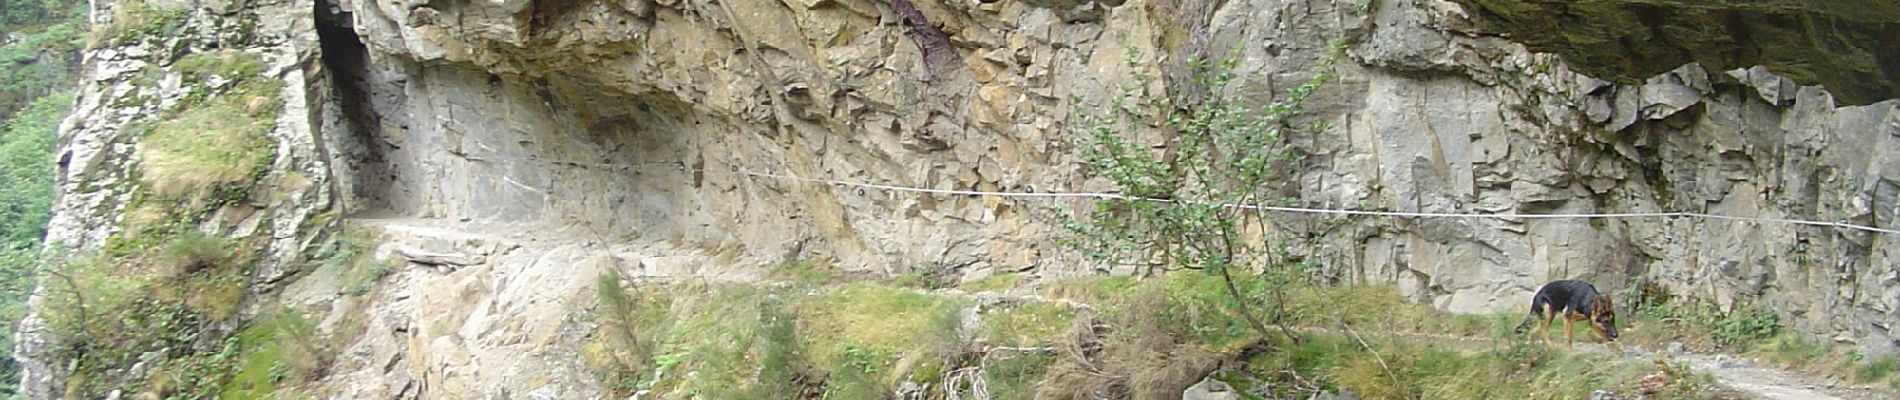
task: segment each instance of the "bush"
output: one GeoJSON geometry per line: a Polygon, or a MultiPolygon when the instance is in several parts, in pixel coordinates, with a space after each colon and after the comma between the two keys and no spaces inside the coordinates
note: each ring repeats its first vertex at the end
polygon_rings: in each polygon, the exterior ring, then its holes
{"type": "MultiPolygon", "coordinates": [[[[165,237],[159,246],[117,255],[95,255],[70,259],[62,268],[48,272],[47,287],[49,295],[39,312],[61,340],[62,358],[72,360],[75,366],[68,387],[77,397],[96,397],[113,388],[97,378],[137,361],[142,353],[161,350],[168,366],[154,368],[171,374],[151,382],[167,391],[216,391],[216,378],[235,348],[206,352],[197,351],[213,339],[203,336],[210,328],[230,322],[242,301],[257,251],[253,243],[187,231],[165,237]]],[[[144,382],[148,377],[123,377],[144,382]]]]}
{"type": "MultiPolygon", "coordinates": [[[[1252,309],[1252,303],[1278,307],[1286,287],[1299,281],[1302,271],[1272,256],[1270,240],[1255,240],[1248,229],[1267,226],[1260,213],[1231,205],[1254,204],[1281,199],[1292,160],[1297,157],[1283,136],[1296,130],[1291,121],[1302,113],[1304,101],[1330,77],[1330,67],[1273,101],[1257,106],[1229,96],[1237,60],[1219,63],[1191,62],[1197,86],[1211,94],[1195,99],[1173,99],[1156,92],[1154,79],[1141,74],[1101,111],[1090,108],[1081,97],[1072,98],[1070,124],[1083,141],[1080,154],[1090,174],[1111,181],[1126,198],[1102,199],[1084,217],[1065,221],[1066,243],[1101,263],[1142,266],[1145,275],[1160,270],[1189,269],[1220,277],[1229,286],[1227,306],[1261,336],[1268,336],[1269,330],[1252,309]],[[1270,295],[1246,299],[1233,286],[1239,281],[1266,284],[1270,295]],[[1165,143],[1147,143],[1143,136],[1165,135],[1165,143]]],[[[1130,52],[1129,69],[1140,70],[1139,66],[1130,52]]],[[[1305,129],[1317,131],[1329,128],[1318,123],[1305,129]]]]}
{"type": "Polygon", "coordinates": [[[1624,297],[1637,299],[1632,306],[1634,317],[1629,319],[1626,339],[1633,342],[1658,344],[1669,341],[1679,341],[1691,347],[1741,350],[1775,337],[1781,332],[1782,325],[1779,315],[1770,309],[1751,305],[1738,305],[1726,312],[1713,304],[1667,294],[1652,286],[1638,285],[1640,293],[1626,293],[1624,297]]]}

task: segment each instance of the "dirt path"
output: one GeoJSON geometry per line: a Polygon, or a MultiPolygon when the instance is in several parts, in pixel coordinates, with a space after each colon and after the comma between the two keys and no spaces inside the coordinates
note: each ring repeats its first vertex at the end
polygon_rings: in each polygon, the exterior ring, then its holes
{"type": "MultiPolygon", "coordinates": [[[[609,243],[597,233],[570,226],[560,230],[537,226],[490,226],[434,220],[356,220],[361,224],[377,228],[389,235],[385,240],[425,247],[442,247],[441,252],[489,241],[516,252],[546,253],[559,246],[604,247],[606,251],[634,261],[636,268],[622,273],[630,278],[650,278],[664,281],[691,278],[743,282],[759,282],[764,279],[758,265],[751,268],[731,265],[708,269],[696,268],[715,257],[702,250],[676,248],[668,243],[609,243]]],[[[1850,387],[1800,373],[1757,365],[1750,360],[1729,355],[1660,352],[1633,346],[1616,351],[1597,343],[1578,343],[1574,351],[1615,354],[1628,358],[1647,360],[1660,354],[1673,362],[1686,363],[1696,371],[1710,374],[1722,385],[1755,399],[1778,400],[1855,400],[1900,399],[1898,394],[1866,388],[1850,387]]],[[[1359,332],[1369,336],[1396,335],[1468,346],[1490,345],[1492,338],[1422,334],[1374,334],[1359,332]]],[[[1049,301],[1039,296],[1019,296],[988,292],[934,291],[939,293],[976,297],[1010,298],[1019,301],[1049,301]]]]}
{"type": "MultiPolygon", "coordinates": [[[[1661,353],[1636,346],[1625,347],[1619,352],[1599,343],[1577,343],[1573,351],[1621,355],[1625,358],[1647,360],[1660,355],[1673,362],[1688,364],[1693,371],[1710,374],[1720,384],[1752,399],[1771,400],[1886,400],[1900,398],[1900,394],[1862,387],[1853,387],[1797,372],[1758,365],[1750,359],[1724,354],[1661,353]]],[[[1491,343],[1492,338],[1423,334],[1399,334],[1408,337],[1455,343],[1461,346],[1470,346],[1491,343]]]]}
{"type": "Polygon", "coordinates": [[[1721,383],[1758,399],[1783,400],[1867,400],[1900,398],[1893,393],[1885,393],[1874,389],[1849,387],[1792,371],[1756,366],[1753,362],[1726,355],[1680,354],[1670,356],[1675,361],[1687,363],[1697,371],[1711,374],[1721,383]]]}

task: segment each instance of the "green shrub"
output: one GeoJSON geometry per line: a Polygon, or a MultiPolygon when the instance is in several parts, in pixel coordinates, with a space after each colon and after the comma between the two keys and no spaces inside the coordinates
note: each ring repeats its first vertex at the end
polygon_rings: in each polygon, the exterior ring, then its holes
{"type": "Polygon", "coordinates": [[[206,235],[190,230],[165,237],[160,245],[116,255],[95,255],[70,259],[63,267],[48,272],[48,297],[40,312],[63,341],[58,351],[76,366],[68,387],[77,397],[96,397],[113,388],[104,386],[107,382],[94,379],[133,363],[144,352],[168,349],[162,375],[127,378],[154,385],[160,394],[185,393],[186,398],[209,398],[236,348],[203,355],[192,350],[211,326],[229,323],[242,303],[257,252],[255,243],[206,235]]]}
{"type": "Polygon", "coordinates": [[[1741,347],[1759,340],[1775,336],[1779,331],[1781,326],[1778,314],[1771,310],[1752,307],[1744,307],[1716,318],[1713,322],[1713,336],[1717,342],[1726,346],[1741,347]]]}
{"type": "Polygon", "coordinates": [[[282,388],[291,387],[313,378],[333,359],[337,349],[325,347],[329,342],[318,336],[315,322],[305,315],[295,311],[279,309],[259,318],[237,334],[237,341],[240,351],[232,362],[229,373],[221,383],[218,399],[262,399],[281,398],[274,395],[282,388]]]}
{"type": "MultiPolygon", "coordinates": [[[[1250,239],[1249,227],[1266,227],[1262,213],[1230,205],[1255,204],[1282,199],[1294,153],[1284,136],[1301,129],[1323,132],[1328,126],[1295,127],[1291,121],[1303,113],[1303,102],[1331,78],[1333,57],[1328,57],[1323,70],[1273,101],[1258,105],[1230,96],[1238,60],[1215,63],[1190,60],[1194,88],[1209,94],[1193,99],[1171,99],[1154,78],[1140,73],[1105,105],[1088,103],[1081,97],[1070,98],[1072,135],[1082,137],[1080,155],[1090,175],[1109,180],[1125,198],[1099,199],[1082,218],[1065,218],[1063,242],[1104,265],[1139,265],[1148,276],[1159,270],[1195,269],[1235,285],[1261,285],[1270,294],[1251,298],[1229,289],[1226,311],[1237,315],[1261,337],[1271,336],[1271,331],[1253,308],[1256,303],[1277,310],[1285,289],[1300,281],[1301,271],[1273,256],[1272,233],[1264,240],[1250,239]]],[[[1141,71],[1138,53],[1131,51],[1126,68],[1141,71]]]]}
{"type": "Polygon", "coordinates": [[[1732,349],[1745,349],[1775,337],[1781,332],[1782,325],[1779,315],[1772,310],[1755,306],[1739,305],[1726,312],[1715,305],[1677,297],[1655,290],[1644,290],[1640,293],[1625,293],[1623,297],[1637,299],[1632,306],[1634,318],[1628,318],[1625,340],[1637,343],[1658,344],[1671,341],[1678,341],[1693,347],[1732,349]]]}

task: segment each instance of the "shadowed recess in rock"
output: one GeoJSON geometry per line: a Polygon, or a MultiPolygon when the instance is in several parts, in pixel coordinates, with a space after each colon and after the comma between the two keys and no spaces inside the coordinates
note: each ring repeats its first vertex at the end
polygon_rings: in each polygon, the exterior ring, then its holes
{"type": "Polygon", "coordinates": [[[1502,33],[1537,50],[1558,53],[1580,70],[1591,75],[1630,83],[1667,71],[1688,62],[1699,62],[1713,71],[1760,66],[1804,84],[1823,84],[1844,104],[1865,105],[1900,95],[1900,40],[1900,3],[1886,0],[1591,0],[1571,1],[1459,0],[1484,30],[1502,33]]]}

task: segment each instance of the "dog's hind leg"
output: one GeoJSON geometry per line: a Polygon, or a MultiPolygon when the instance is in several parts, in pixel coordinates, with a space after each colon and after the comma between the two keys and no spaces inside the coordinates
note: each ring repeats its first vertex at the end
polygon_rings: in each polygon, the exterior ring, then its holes
{"type": "Polygon", "coordinates": [[[1540,326],[1540,330],[1542,334],[1542,342],[1546,345],[1550,344],[1549,331],[1554,325],[1554,319],[1558,314],[1555,312],[1548,312],[1543,315],[1543,320],[1540,326]]]}

